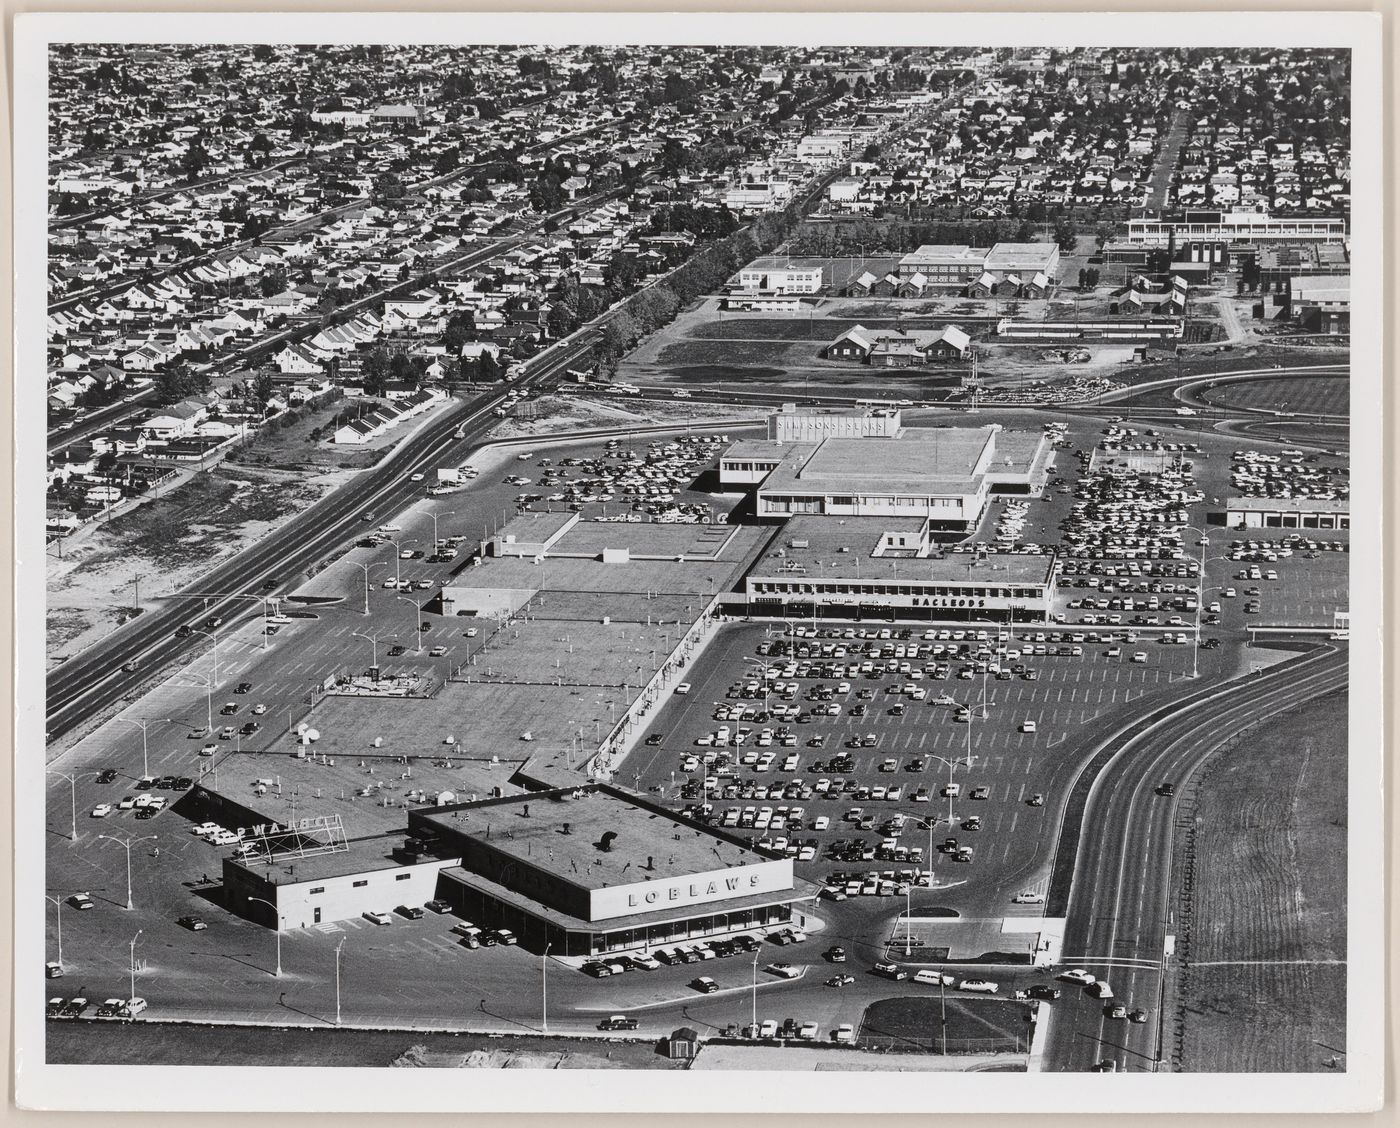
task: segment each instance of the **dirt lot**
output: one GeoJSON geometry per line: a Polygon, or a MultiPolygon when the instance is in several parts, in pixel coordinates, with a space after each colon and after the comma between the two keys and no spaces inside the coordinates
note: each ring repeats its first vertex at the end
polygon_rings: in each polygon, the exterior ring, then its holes
{"type": "Polygon", "coordinates": [[[1189,946],[1183,957],[1178,1013],[1182,1028],[1178,1070],[1218,1072],[1305,1072],[1345,1066],[1346,1028],[1346,740],[1346,694],[1338,694],[1291,716],[1282,717],[1215,762],[1202,782],[1196,814],[1194,895],[1181,903],[1191,907],[1189,946]]]}
{"type": "Polygon", "coordinates": [[[723,411],[710,404],[630,402],[624,397],[546,396],[532,403],[534,418],[516,416],[504,420],[491,430],[491,439],[526,438],[591,427],[603,428],[653,424],[684,423],[691,420],[714,418],[723,411]]]}
{"type": "Polygon", "coordinates": [[[160,497],[68,544],[61,560],[51,555],[47,562],[47,654],[50,663],[92,644],[132,615],[136,593],[133,577],[139,575],[141,608],[149,608],[170,591],[187,585],[218,562],[262,537],[288,517],[304,509],[347,478],[345,470],[308,477],[303,473],[226,465],[193,477],[160,497]]]}

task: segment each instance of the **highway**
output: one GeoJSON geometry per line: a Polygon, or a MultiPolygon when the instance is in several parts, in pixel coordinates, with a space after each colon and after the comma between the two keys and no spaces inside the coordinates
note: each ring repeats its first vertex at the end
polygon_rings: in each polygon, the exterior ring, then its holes
{"type": "Polygon", "coordinates": [[[1287,709],[1346,686],[1348,650],[1326,641],[1313,643],[1307,652],[1264,671],[1204,688],[1108,737],[1101,748],[1117,747],[1092,784],[1077,841],[1069,846],[1073,869],[1061,963],[1111,981],[1116,1001],[1148,1012],[1145,1025],[1107,1018],[1103,1002],[1068,984],[1064,999],[1054,1004],[1043,1068],[1048,1071],[1087,1071],[1103,1060],[1113,1060],[1118,1071],[1156,1071],[1165,1054],[1166,1018],[1162,1011],[1167,965],[1167,937],[1174,934],[1173,836],[1181,814],[1178,798],[1156,794],[1160,783],[1172,781],[1179,797],[1199,770],[1233,737],[1287,709]]]}
{"type": "MultiPolygon", "coordinates": [[[[546,383],[593,346],[593,333],[583,330],[572,342],[527,364],[527,374],[511,385],[450,410],[399,447],[379,465],[340,488],[251,548],[202,576],[190,590],[270,595],[311,565],[329,555],[367,527],[361,516],[367,512],[386,519],[422,492],[422,486],[407,481],[412,472],[429,472],[442,463],[463,461],[479,446],[486,431],[499,420],[493,413],[510,391],[546,383]]],[[[48,740],[61,735],[139,686],[156,669],[175,659],[199,639],[174,639],[173,630],[192,619],[218,615],[226,619],[249,614],[257,605],[249,600],[230,597],[222,600],[173,595],[161,609],[141,616],[49,673],[46,706],[48,740]],[[136,670],[122,669],[129,662],[139,662],[136,670]]]]}

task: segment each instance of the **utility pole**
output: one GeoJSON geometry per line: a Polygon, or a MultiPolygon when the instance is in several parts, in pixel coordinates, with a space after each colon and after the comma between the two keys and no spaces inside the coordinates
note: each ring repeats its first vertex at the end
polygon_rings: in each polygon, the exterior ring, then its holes
{"type": "Polygon", "coordinates": [[[115,842],[126,850],[127,876],[127,890],[128,894],[126,908],[129,912],[134,909],[132,890],[131,863],[131,849],[135,844],[145,841],[153,841],[159,836],[153,835],[124,839],[109,835],[100,835],[98,839],[107,839],[115,842]]]}
{"type": "Polygon", "coordinates": [[[136,944],[143,930],[138,930],[130,943],[130,990],[129,999],[136,999],[135,984],[135,979],[136,967],[134,959],[134,952],[136,944]]]}

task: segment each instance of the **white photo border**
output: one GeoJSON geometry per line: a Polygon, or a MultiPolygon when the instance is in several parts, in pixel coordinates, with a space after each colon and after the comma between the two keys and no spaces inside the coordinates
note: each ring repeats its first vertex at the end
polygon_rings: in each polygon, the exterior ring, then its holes
{"type": "MultiPolygon", "coordinates": [[[[15,380],[16,482],[42,482],[44,439],[45,296],[48,49],[59,43],[549,44],[811,44],[1098,47],[1341,48],[1352,50],[1352,231],[1364,233],[1352,243],[1351,603],[1368,610],[1352,622],[1349,773],[1347,1069],[1329,1074],[1127,1074],[1096,1076],[880,1072],[861,1085],[795,1085],[793,1072],[632,1071],[623,1081],[617,1071],[421,1070],[390,1085],[384,1070],[360,1068],[105,1066],[50,1066],[44,1060],[44,917],[44,865],[16,864],[14,1009],[16,1098],[21,1107],[81,1110],[639,1112],[1180,1112],[1291,1113],[1362,1111],[1381,1106],[1385,1055],[1383,866],[1368,863],[1383,857],[1382,594],[1382,249],[1381,16],[1361,11],[1171,11],[1159,13],[603,13],[41,13],[15,17],[15,372],[31,377],[15,380]]],[[[31,488],[15,497],[15,749],[16,860],[44,854],[44,496],[31,488]]]]}

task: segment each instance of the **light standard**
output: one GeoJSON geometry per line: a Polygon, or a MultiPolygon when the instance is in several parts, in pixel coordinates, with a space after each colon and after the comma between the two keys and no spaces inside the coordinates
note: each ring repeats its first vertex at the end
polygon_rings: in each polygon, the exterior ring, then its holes
{"type": "Polygon", "coordinates": [[[218,640],[216,636],[210,632],[197,629],[192,629],[191,633],[203,635],[211,639],[213,660],[212,673],[212,682],[218,682],[218,640]]]}
{"type": "Polygon", "coordinates": [[[278,977],[282,976],[281,947],[281,937],[282,933],[281,924],[282,917],[279,909],[274,903],[262,898],[247,895],[247,900],[251,902],[258,902],[266,905],[273,910],[276,926],[276,969],[273,976],[278,977]]]}
{"type": "Polygon", "coordinates": [[[955,820],[953,809],[953,775],[955,766],[964,763],[970,772],[973,765],[974,757],[970,754],[963,757],[950,759],[939,756],[931,757],[943,763],[948,767],[949,777],[947,788],[949,804],[948,822],[951,827],[955,820]]]}
{"type": "Polygon", "coordinates": [[[542,954],[542,1032],[548,1033],[547,1006],[547,962],[551,944],[547,943],[542,954]]]}
{"type": "Polygon", "coordinates": [[[361,638],[372,643],[372,667],[378,668],[377,653],[377,644],[381,636],[380,632],[371,635],[353,631],[351,636],[361,638]]]}
{"type": "Polygon", "coordinates": [[[393,545],[395,550],[396,586],[401,583],[401,563],[404,544],[412,544],[417,543],[416,537],[402,541],[398,541],[392,540],[388,542],[393,545]]]}
{"type": "Polygon", "coordinates": [[[396,597],[403,601],[408,602],[415,607],[415,614],[413,634],[416,653],[421,654],[423,649],[422,644],[422,636],[424,632],[421,630],[422,622],[421,618],[423,602],[419,598],[401,596],[396,597]]]}
{"type": "Polygon", "coordinates": [[[134,908],[132,892],[131,861],[131,849],[135,844],[145,841],[153,841],[159,836],[153,835],[124,839],[111,835],[99,835],[99,839],[106,839],[111,840],[122,846],[126,852],[128,897],[126,907],[129,912],[134,908]]]}
{"type": "Polygon", "coordinates": [[[918,818],[913,821],[928,830],[928,845],[926,857],[927,865],[926,872],[931,888],[933,884],[932,857],[934,852],[933,847],[933,833],[938,821],[937,819],[918,818]]]}
{"type": "Polygon", "coordinates": [[[341,950],[346,938],[342,937],[335,950],[335,978],[336,1000],[336,1017],[335,1021],[337,1026],[341,1025],[341,950]]]}
{"type": "Polygon", "coordinates": [[[369,615],[369,572],[375,568],[386,566],[386,562],[379,561],[367,564],[352,560],[345,562],[360,568],[364,573],[364,602],[363,615],[369,615]]]}
{"type": "Polygon", "coordinates": [[[438,530],[438,520],[442,517],[454,515],[456,511],[449,510],[441,513],[429,513],[425,514],[433,521],[433,531],[434,548],[436,549],[439,543],[438,530]]]}
{"type": "Polygon", "coordinates": [[[62,969],[63,965],[62,942],[62,922],[61,918],[62,898],[53,896],[45,895],[45,899],[54,904],[56,908],[57,930],[57,952],[59,969],[62,969]]]}
{"type": "Polygon", "coordinates": [[[46,774],[55,775],[68,780],[70,784],[70,792],[71,824],[70,841],[75,841],[77,837],[76,830],[76,775],[54,770],[49,770],[46,774]]]}
{"type": "Polygon", "coordinates": [[[115,720],[139,726],[142,732],[143,764],[143,777],[149,776],[147,734],[148,725],[152,723],[169,723],[172,718],[154,719],[139,719],[119,717],[115,720]]]}
{"type": "Polygon", "coordinates": [[[750,1037],[756,1037],[758,1032],[757,1013],[757,967],[761,952],[755,952],[752,967],[753,972],[752,985],[752,1005],[750,1037]]]}
{"type": "Polygon", "coordinates": [[[181,676],[194,679],[206,688],[206,703],[207,711],[205,735],[213,736],[212,705],[212,688],[214,683],[211,677],[189,670],[181,671],[181,676]]]}
{"type": "Polygon", "coordinates": [[[1205,531],[1191,526],[1184,526],[1191,531],[1198,533],[1198,542],[1200,553],[1197,596],[1194,619],[1194,634],[1192,650],[1192,679],[1199,678],[1199,660],[1201,621],[1201,608],[1206,589],[1206,550],[1210,543],[1209,537],[1205,531]]]}
{"type": "MultiPolygon", "coordinates": [[[[251,594],[219,592],[215,593],[188,592],[183,594],[191,596],[201,596],[207,598],[218,598],[250,600],[261,604],[264,623],[262,634],[262,648],[267,651],[268,645],[267,623],[269,604],[278,602],[277,598],[251,594]]],[[[203,631],[193,630],[193,633],[208,633],[203,631]]]]}
{"type": "Polygon", "coordinates": [[[130,992],[129,999],[136,999],[135,984],[135,979],[136,967],[134,957],[134,952],[136,944],[143,930],[138,930],[130,943],[130,956],[129,960],[130,972],[130,992]]]}

